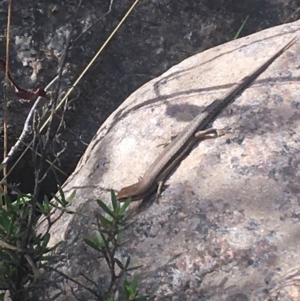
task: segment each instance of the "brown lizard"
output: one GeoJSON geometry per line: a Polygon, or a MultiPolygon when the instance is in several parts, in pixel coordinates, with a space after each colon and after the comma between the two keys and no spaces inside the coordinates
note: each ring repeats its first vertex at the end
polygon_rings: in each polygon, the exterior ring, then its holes
{"type": "Polygon", "coordinates": [[[236,84],[222,97],[215,100],[188,124],[168,146],[163,151],[149,167],[140,181],[132,185],[122,188],[117,195],[117,199],[120,201],[124,201],[129,198],[134,201],[142,199],[157,191],[156,200],[160,194],[163,184],[168,175],[183,158],[193,147],[199,138],[210,133],[216,133],[216,129],[205,129],[208,125],[229,103],[264,71],[266,70],[271,63],[294,44],[297,38],[295,37],[253,72],[241,80],[236,84]]]}

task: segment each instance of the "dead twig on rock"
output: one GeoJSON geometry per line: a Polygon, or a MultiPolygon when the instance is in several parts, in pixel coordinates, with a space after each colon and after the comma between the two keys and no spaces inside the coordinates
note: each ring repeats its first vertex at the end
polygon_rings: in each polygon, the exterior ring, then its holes
{"type": "Polygon", "coordinates": [[[15,94],[20,98],[26,100],[35,100],[39,97],[43,97],[47,98],[46,92],[45,92],[44,88],[39,88],[35,91],[28,91],[19,87],[16,83],[9,69],[6,68],[6,63],[4,59],[0,59],[0,68],[5,74],[7,71],[7,75],[9,82],[11,85],[13,89],[15,94]]]}

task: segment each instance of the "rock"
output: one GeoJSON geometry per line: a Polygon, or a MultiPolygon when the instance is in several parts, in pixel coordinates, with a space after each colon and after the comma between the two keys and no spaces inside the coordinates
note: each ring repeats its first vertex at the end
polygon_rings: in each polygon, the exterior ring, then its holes
{"type": "MultiPolygon", "coordinates": [[[[157,300],[247,300],[299,300],[300,296],[297,271],[300,262],[299,253],[300,213],[299,209],[300,177],[299,169],[300,159],[300,105],[298,56],[300,45],[300,41],[279,58],[216,119],[212,126],[218,128],[231,127],[233,132],[219,138],[206,140],[198,144],[171,175],[159,201],[148,206],[138,214],[132,227],[126,232],[124,239],[128,241],[119,252],[121,259],[130,254],[133,265],[144,265],[138,271],[141,293],[145,292],[157,300]]],[[[167,142],[171,136],[181,131],[188,122],[217,97],[221,97],[234,84],[259,66],[294,36],[300,33],[300,21],[290,24],[282,25],[211,49],[185,60],[134,92],[107,120],[100,128],[72,175],[64,185],[64,191],[68,195],[76,188],[76,196],[70,208],[84,215],[64,215],[51,229],[51,244],[63,241],[59,249],[60,263],[65,273],[79,281],[85,281],[79,273],[87,274],[95,283],[103,283],[99,288],[103,293],[108,275],[95,258],[95,254],[83,242],[83,238],[93,236],[93,212],[97,207],[95,199],[109,201],[111,195],[102,188],[118,189],[137,181],[162,150],[158,145],[167,142]]],[[[87,292],[70,281],[57,279],[56,288],[75,286],[79,297],[88,296],[87,292]]],[[[70,297],[69,289],[62,300],[70,297]]]]}

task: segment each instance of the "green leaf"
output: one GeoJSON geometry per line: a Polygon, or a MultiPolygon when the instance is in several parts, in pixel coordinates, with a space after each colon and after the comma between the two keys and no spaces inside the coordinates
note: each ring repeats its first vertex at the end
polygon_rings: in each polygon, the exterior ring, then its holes
{"type": "Polygon", "coordinates": [[[97,214],[97,218],[99,219],[101,226],[105,228],[106,230],[110,230],[111,229],[113,225],[113,221],[112,221],[100,214],[97,214]]]}
{"type": "Polygon", "coordinates": [[[5,272],[6,274],[7,269],[1,261],[0,264],[0,276],[4,274],[5,272]]]}
{"type": "Polygon", "coordinates": [[[46,233],[43,238],[44,239],[40,240],[42,242],[41,246],[43,250],[46,250],[48,244],[50,239],[50,233],[46,233]]]}
{"type": "MultiPolygon", "coordinates": [[[[57,184],[60,186],[62,185],[60,180],[58,176],[55,168],[51,165],[51,169],[55,178],[57,184]]],[[[48,157],[48,159],[51,163],[51,158],[48,157]]]]}
{"type": "Polygon", "coordinates": [[[136,270],[142,267],[144,265],[140,265],[138,266],[131,267],[127,269],[126,268],[126,272],[128,272],[136,270]]]}
{"type": "Polygon", "coordinates": [[[97,251],[101,251],[101,249],[99,249],[97,244],[96,243],[89,239],[84,239],[84,242],[89,246],[97,251]]]}
{"type": "Polygon", "coordinates": [[[249,16],[248,14],[246,18],[244,21],[238,31],[235,35],[233,39],[237,39],[239,36],[243,28],[244,28],[249,16]]]}
{"type": "Polygon", "coordinates": [[[75,197],[76,191],[77,190],[72,191],[72,193],[66,198],[63,190],[61,186],[62,185],[57,185],[59,196],[59,198],[57,195],[53,195],[53,196],[57,202],[65,208],[73,199],[75,197]]]}
{"type": "Polygon", "coordinates": [[[114,190],[111,190],[111,200],[114,212],[118,213],[120,207],[120,203],[117,200],[114,190]]]}
{"type": "Polygon", "coordinates": [[[124,266],[121,261],[120,261],[116,258],[114,258],[115,261],[118,266],[121,270],[124,270],[124,266]]]}
{"type": "Polygon", "coordinates": [[[7,210],[3,210],[1,216],[1,222],[0,220],[1,225],[3,228],[4,229],[8,232],[10,225],[10,219],[7,212],[5,211],[7,210]]]}
{"type": "Polygon", "coordinates": [[[42,204],[38,203],[37,203],[39,210],[43,213],[41,214],[47,215],[51,212],[52,208],[51,209],[50,203],[48,197],[45,196],[43,201],[42,204]]]}
{"type": "Polygon", "coordinates": [[[16,219],[16,218],[13,214],[11,217],[9,228],[7,232],[7,237],[11,237],[12,234],[15,227],[17,227],[16,223],[15,225],[16,219]]]}
{"type": "Polygon", "coordinates": [[[137,275],[134,275],[133,279],[131,283],[131,288],[135,291],[136,291],[138,283],[138,279],[137,275]]]}
{"type": "Polygon", "coordinates": [[[71,194],[66,198],[66,200],[68,204],[71,203],[71,202],[74,198],[76,194],[76,190],[73,190],[71,194]]]}
{"type": "Polygon", "coordinates": [[[122,205],[119,212],[120,215],[123,215],[126,210],[130,204],[131,202],[131,198],[128,198],[122,205]]]}
{"type": "Polygon", "coordinates": [[[106,204],[104,204],[101,200],[97,200],[98,206],[102,208],[106,213],[112,217],[114,217],[114,213],[108,208],[106,204]]]}
{"type": "Polygon", "coordinates": [[[53,197],[57,202],[59,204],[64,207],[66,207],[67,204],[65,200],[63,199],[65,198],[61,198],[54,194],[53,197]]]}
{"type": "Polygon", "coordinates": [[[30,202],[31,202],[32,198],[31,194],[26,194],[28,195],[24,195],[17,198],[18,199],[11,204],[14,206],[25,205],[30,202]]]}
{"type": "Polygon", "coordinates": [[[125,279],[123,283],[123,290],[126,298],[128,299],[130,297],[131,293],[130,286],[129,287],[129,282],[125,279]]]}
{"type": "Polygon", "coordinates": [[[101,249],[105,248],[105,243],[101,233],[98,231],[97,231],[95,235],[95,242],[97,243],[98,247],[102,248],[101,249]]]}

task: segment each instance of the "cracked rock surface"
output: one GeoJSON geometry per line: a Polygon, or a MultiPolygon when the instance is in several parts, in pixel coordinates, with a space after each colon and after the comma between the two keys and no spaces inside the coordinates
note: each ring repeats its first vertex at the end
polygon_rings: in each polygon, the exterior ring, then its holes
{"type": "MultiPolygon", "coordinates": [[[[246,25],[239,36],[245,36],[257,31],[299,18],[298,0],[275,1],[257,0],[206,0],[198,1],[190,0],[180,1],[166,0],[162,1],[152,0],[141,0],[127,20],[69,98],[71,103],[65,115],[65,131],[60,133],[59,141],[56,146],[55,153],[67,148],[60,158],[58,166],[64,173],[57,172],[62,183],[71,174],[87,146],[105,119],[133,92],[143,84],[156,77],[184,59],[194,54],[233,39],[243,23],[247,19],[246,25]]],[[[12,5],[10,56],[10,67],[18,84],[25,89],[34,90],[39,87],[45,87],[57,74],[60,60],[76,12],[77,2],[66,0],[19,0],[12,5]]],[[[112,1],[84,0],[72,35],[72,46],[67,56],[70,72],[64,79],[63,87],[67,89],[74,82],[132,4],[131,0],[116,0],[112,1]]],[[[9,148],[13,145],[20,134],[25,120],[32,104],[28,103],[20,103],[18,98],[10,92],[9,123],[9,148]]],[[[13,183],[20,183],[19,188],[23,193],[31,193],[33,188],[33,171],[31,154],[28,152],[13,171],[9,180],[13,183]]],[[[41,196],[56,191],[56,182],[53,176],[49,176],[42,187],[41,196]]],[[[7,17],[7,1],[0,1],[0,21],[2,28],[6,29],[7,17]]],[[[5,57],[5,31],[0,32],[0,56],[5,57]]],[[[0,152],[3,153],[3,142],[0,138],[0,152]]],[[[0,108],[0,119],[4,114],[0,108]]],[[[0,96],[3,97],[1,88],[0,96]]]]}
{"type": "MultiPolygon", "coordinates": [[[[217,128],[231,127],[231,132],[219,138],[206,140],[199,143],[170,176],[159,203],[149,203],[142,207],[133,224],[123,238],[127,243],[119,250],[118,257],[121,262],[129,254],[133,265],[143,265],[138,271],[141,292],[151,295],[150,300],[201,300],[205,301],[288,300],[296,301],[300,299],[298,270],[300,265],[299,249],[300,245],[299,185],[300,141],[299,64],[300,40],[295,45],[280,57],[245,91],[227,108],[223,111],[212,125],[217,128]]],[[[106,288],[109,271],[96,258],[96,254],[83,243],[83,238],[92,236],[95,230],[93,214],[97,207],[95,200],[100,199],[109,203],[109,195],[103,188],[119,189],[137,181],[162,150],[158,145],[167,142],[171,135],[177,133],[206,106],[217,97],[221,97],[235,83],[259,66],[294,36],[300,34],[300,21],[277,27],[213,48],[191,57],[174,66],[133,93],[107,120],[98,131],[75,170],[63,187],[66,195],[76,189],[76,194],[70,209],[78,211],[79,215],[64,215],[52,229],[52,244],[63,241],[59,249],[57,264],[70,276],[86,285],[90,285],[79,273],[84,273],[99,284],[98,289],[103,292],[106,288]]],[[[75,290],[79,300],[97,300],[82,288],[53,274],[49,276],[45,296],[61,290],[62,294],[57,300],[72,300],[71,288],[75,290]]],[[[137,210],[137,203],[133,203],[130,210],[137,210]]]]}

